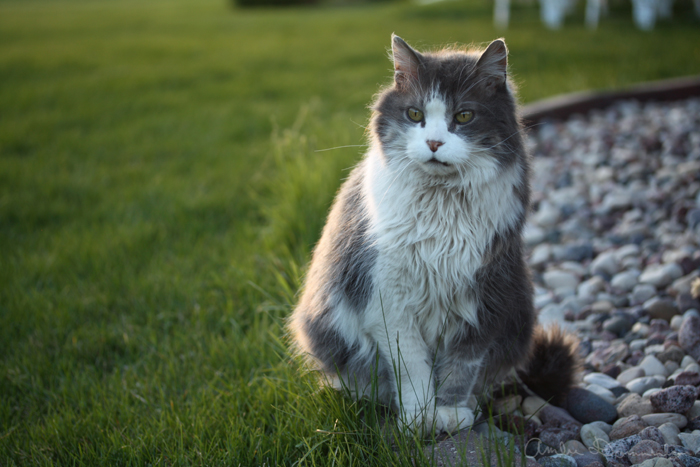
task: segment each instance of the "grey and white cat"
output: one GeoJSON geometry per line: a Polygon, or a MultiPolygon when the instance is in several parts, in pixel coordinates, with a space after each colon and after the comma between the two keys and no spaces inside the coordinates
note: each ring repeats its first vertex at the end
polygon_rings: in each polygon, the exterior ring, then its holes
{"type": "Polygon", "coordinates": [[[545,332],[537,327],[529,272],[524,261],[521,233],[529,205],[529,165],[511,81],[507,73],[507,48],[502,40],[494,40],[484,51],[451,49],[420,54],[397,36],[391,37],[395,73],[393,83],[379,93],[372,108],[370,149],[339,191],[314,254],[300,300],[290,320],[290,330],[298,351],[337,388],[348,387],[355,398],[367,395],[374,374],[380,400],[397,410],[403,424],[449,432],[471,425],[475,416],[469,403],[471,393],[516,368],[535,374],[532,379],[548,397],[559,398],[572,382],[575,361],[573,345],[562,334],[545,332]]]}

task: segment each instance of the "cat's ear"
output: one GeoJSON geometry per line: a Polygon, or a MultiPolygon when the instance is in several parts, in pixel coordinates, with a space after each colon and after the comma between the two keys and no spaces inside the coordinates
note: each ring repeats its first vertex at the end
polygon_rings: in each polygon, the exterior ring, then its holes
{"type": "Polygon", "coordinates": [[[484,77],[484,85],[487,89],[492,90],[505,83],[507,75],[507,59],[508,51],[505,42],[501,39],[497,39],[492,42],[482,54],[477,63],[477,67],[484,77]]]}
{"type": "Polygon", "coordinates": [[[409,46],[405,41],[395,34],[392,34],[392,48],[394,68],[394,78],[397,85],[401,85],[409,81],[417,78],[419,69],[421,64],[421,55],[409,46]]]}

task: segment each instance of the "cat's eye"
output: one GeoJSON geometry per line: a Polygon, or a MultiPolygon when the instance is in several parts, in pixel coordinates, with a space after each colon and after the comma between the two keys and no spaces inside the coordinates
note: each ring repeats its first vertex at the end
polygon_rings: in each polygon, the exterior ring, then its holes
{"type": "Polygon", "coordinates": [[[422,121],[424,116],[423,112],[417,109],[413,108],[409,108],[407,114],[409,118],[410,119],[415,122],[420,122],[422,121]]]}
{"type": "Polygon", "coordinates": [[[465,110],[459,112],[455,114],[455,119],[458,123],[462,124],[467,123],[472,120],[474,116],[474,112],[470,110],[465,110]]]}

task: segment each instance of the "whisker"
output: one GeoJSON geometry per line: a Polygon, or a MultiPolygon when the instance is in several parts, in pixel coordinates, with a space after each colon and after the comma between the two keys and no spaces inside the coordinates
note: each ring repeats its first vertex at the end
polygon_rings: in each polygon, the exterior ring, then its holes
{"type": "Polygon", "coordinates": [[[365,144],[363,145],[346,145],[328,148],[315,150],[314,152],[323,152],[338,149],[356,147],[367,147],[370,145],[365,144]]]}
{"type": "Polygon", "coordinates": [[[356,125],[360,128],[365,129],[363,130],[368,130],[368,126],[364,125],[361,124],[354,121],[355,120],[350,119],[350,123],[351,122],[356,125]]]}
{"type": "Polygon", "coordinates": [[[484,148],[478,148],[483,151],[487,151],[494,148],[499,145],[502,144],[512,137],[516,135],[532,128],[536,126],[542,125],[544,123],[538,123],[531,125],[518,130],[509,136],[494,145],[490,147],[484,148]]]}

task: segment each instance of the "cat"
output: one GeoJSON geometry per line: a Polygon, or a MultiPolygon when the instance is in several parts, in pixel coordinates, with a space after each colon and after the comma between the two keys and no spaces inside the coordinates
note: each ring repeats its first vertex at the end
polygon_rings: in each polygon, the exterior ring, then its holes
{"type": "Polygon", "coordinates": [[[507,73],[507,50],[504,40],[495,40],[484,50],[447,49],[432,53],[419,53],[397,35],[392,35],[394,81],[378,94],[372,107],[369,150],[341,187],[313,255],[300,298],[288,323],[295,348],[335,388],[348,390],[354,398],[368,396],[373,387],[380,402],[393,407],[404,427],[450,433],[474,424],[473,394],[516,368],[549,399],[560,400],[573,382],[576,362],[575,343],[566,334],[537,327],[530,274],[524,259],[521,234],[529,207],[529,157],[524,146],[513,85],[507,73]]]}

